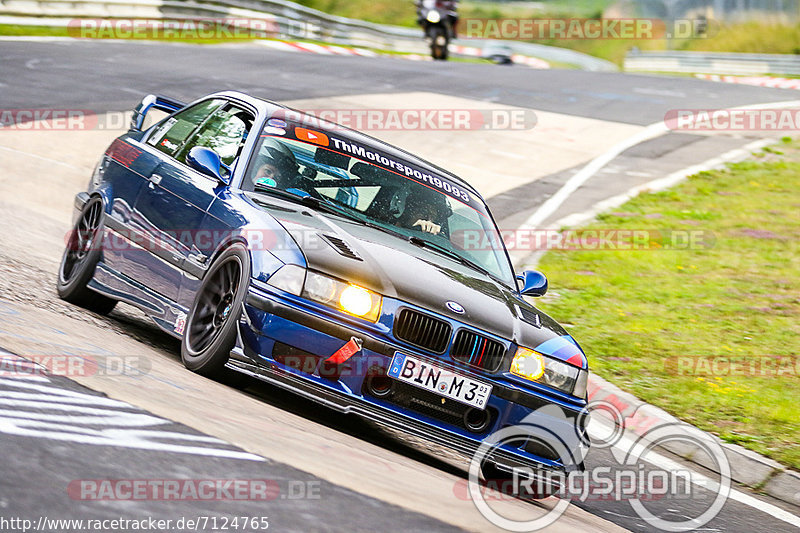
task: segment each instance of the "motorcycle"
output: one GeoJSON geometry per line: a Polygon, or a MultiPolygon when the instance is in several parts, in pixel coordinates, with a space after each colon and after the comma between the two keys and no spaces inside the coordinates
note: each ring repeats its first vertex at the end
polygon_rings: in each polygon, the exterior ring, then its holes
{"type": "Polygon", "coordinates": [[[432,58],[436,60],[446,60],[448,56],[448,47],[450,40],[455,37],[455,27],[457,22],[456,7],[457,2],[453,0],[421,0],[417,5],[418,24],[422,26],[430,46],[432,58]]]}

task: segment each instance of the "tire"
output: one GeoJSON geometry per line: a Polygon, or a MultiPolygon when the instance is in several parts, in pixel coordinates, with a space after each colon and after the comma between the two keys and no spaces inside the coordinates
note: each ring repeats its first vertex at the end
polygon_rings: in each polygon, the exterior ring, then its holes
{"type": "Polygon", "coordinates": [[[250,261],[248,252],[242,244],[233,244],[222,252],[209,269],[202,282],[188,316],[186,326],[181,345],[181,355],[184,365],[189,369],[204,376],[225,381],[234,373],[224,368],[237,337],[237,325],[249,284],[250,272],[250,261]]]}
{"type": "Polygon", "coordinates": [[[71,232],[60,263],[57,282],[57,292],[59,297],[64,300],[100,314],[108,314],[115,306],[117,301],[100,294],[90,289],[87,285],[94,275],[95,268],[103,253],[101,248],[103,221],[105,214],[102,200],[96,197],[90,199],[86,204],[75,226],[71,232]]]}
{"type": "Polygon", "coordinates": [[[429,33],[431,44],[431,55],[434,60],[447,60],[448,54],[448,41],[445,29],[440,26],[432,26],[429,33]]]}

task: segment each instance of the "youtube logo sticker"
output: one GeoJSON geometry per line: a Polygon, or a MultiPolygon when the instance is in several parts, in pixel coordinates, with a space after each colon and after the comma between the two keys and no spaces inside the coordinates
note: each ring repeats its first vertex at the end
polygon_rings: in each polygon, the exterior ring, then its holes
{"type": "Polygon", "coordinates": [[[295,129],[295,135],[298,140],[309,142],[325,147],[329,146],[329,137],[323,133],[303,128],[297,127],[295,129]]]}

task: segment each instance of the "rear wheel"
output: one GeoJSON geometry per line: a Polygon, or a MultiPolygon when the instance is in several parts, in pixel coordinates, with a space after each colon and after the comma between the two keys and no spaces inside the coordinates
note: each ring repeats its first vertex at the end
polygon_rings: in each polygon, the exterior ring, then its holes
{"type": "Polygon", "coordinates": [[[225,378],[230,374],[224,367],[235,344],[237,323],[242,311],[242,306],[246,295],[250,273],[249,257],[244,245],[234,244],[225,250],[212,265],[203,280],[187,319],[186,330],[182,340],[181,352],[182,360],[185,366],[196,373],[217,379],[225,378]]]}
{"type": "Polygon", "coordinates": [[[103,203],[100,198],[92,198],[87,202],[75,226],[71,232],[59,267],[57,286],[57,294],[64,300],[101,314],[108,314],[115,306],[117,301],[89,289],[87,285],[93,276],[95,268],[101,256],[102,227],[104,214],[103,203]]]}

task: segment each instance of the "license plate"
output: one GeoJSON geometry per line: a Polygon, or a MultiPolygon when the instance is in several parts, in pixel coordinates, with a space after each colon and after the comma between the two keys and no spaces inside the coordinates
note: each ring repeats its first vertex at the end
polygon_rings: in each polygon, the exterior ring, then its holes
{"type": "Polygon", "coordinates": [[[437,366],[426,361],[407,354],[396,352],[393,358],[388,372],[389,376],[417,387],[479,409],[484,409],[492,391],[492,386],[437,366]]]}

